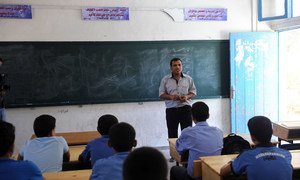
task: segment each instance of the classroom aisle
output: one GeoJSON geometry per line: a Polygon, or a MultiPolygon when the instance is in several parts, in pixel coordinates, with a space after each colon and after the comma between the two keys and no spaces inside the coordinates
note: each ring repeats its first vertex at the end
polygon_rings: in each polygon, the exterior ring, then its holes
{"type": "Polygon", "coordinates": [[[175,160],[172,162],[168,161],[170,160],[170,157],[169,146],[164,146],[166,147],[162,147],[156,148],[159,150],[163,153],[166,158],[168,165],[169,170],[168,171],[168,178],[169,180],[169,175],[171,167],[176,165],[176,161],[175,160]]]}

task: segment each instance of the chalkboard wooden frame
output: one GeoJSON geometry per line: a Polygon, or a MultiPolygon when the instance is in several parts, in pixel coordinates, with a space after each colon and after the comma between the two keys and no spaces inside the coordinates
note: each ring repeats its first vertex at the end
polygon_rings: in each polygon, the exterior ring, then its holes
{"type": "Polygon", "coordinates": [[[189,41],[132,41],[110,42],[0,42],[0,55],[5,61],[4,65],[0,68],[0,73],[7,73],[11,90],[5,97],[7,107],[24,107],[47,106],[106,103],[136,102],[155,101],[160,100],[158,96],[158,88],[162,77],[170,73],[169,61],[174,57],[178,57],[182,59],[183,63],[183,71],[188,74],[194,79],[197,89],[197,96],[194,98],[218,98],[229,97],[229,40],[191,40],[189,41]]]}

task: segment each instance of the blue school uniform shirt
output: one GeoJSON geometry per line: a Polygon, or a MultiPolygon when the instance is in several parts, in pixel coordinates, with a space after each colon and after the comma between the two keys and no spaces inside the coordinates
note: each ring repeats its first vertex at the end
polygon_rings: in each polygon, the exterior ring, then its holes
{"type": "Polygon", "coordinates": [[[220,155],[223,145],[223,135],[222,131],[218,128],[209,126],[207,122],[205,121],[201,121],[203,122],[197,122],[195,126],[193,127],[189,127],[184,129],[179,137],[176,142],[176,148],[180,155],[181,154],[188,150],[189,152],[188,164],[187,169],[188,173],[192,178],[193,176],[193,170],[194,166],[193,161],[197,159],[199,159],[199,157],[216,155],[220,155]]]}
{"type": "Polygon", "coordinates": [[[292,176],[293,170],[291,163],[291,156],[290,152],[280,148],[274,147],[270,144],[265,147],[258,146],[258,147],[243,152],[232,162],[231,167],[233,174],[239,175],[243,173],[247,173],[247,179],[250,180],[292,180],[292,176]]]}
{"type": "Polygon", "coordinates": [[[21,180],[25,179],[35,180],[42,180],[43,178],[41,172],[37,166],[33,163],[30,161],[17,161],[12,159],[6,158],[0,158],[0,179],[3,180],[21,180]]]}
{"type": "Polygon", "coordinates": [[[110,157],[97,160],[93,167],[92,172],[90,179],[93,180],[122,180],[123,165],[124,161],[128,155],[130,153],[128,152],[119,152],[110,157]]]}
{"type": "Polygon", "coordinates": [[[85,162],[89,162],[91,158],[91,165],[93,166],[95,162],[99,159],[105,158],[110,156],[114,154],[115,153],[113,149],[112,148],[108,146],[108,142],[109,138],[108,135],[104,135],[99,138],[95,139],[88,143],[85,149],[82,153],[83,161],[85,162]]]}
{"type": "Polygon", "coordinates": [[[38,166],[42,173],[47,172],[57,172],[62,170],[63,158],[64,153],[68,152],[69,148],[66,141],[63,137],[56,136],[52,136],[50,137],[43,137],[32,139],[27,141],[21,149],[20,151],[20,155],[22,156],[24,160],[29,160],[36,164],[38,166]]]}

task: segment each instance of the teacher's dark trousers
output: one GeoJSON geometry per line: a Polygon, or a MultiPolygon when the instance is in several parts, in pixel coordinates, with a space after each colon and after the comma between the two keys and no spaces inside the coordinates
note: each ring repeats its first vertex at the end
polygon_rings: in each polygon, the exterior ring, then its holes
{"type": "Polygon", "coordinates": [[[180,123],[181,130],[189,126],[193,126],[192,125],[191,106],[187,105],[184,105],[186,106],[175,108],[167,108],[166,111],[166,117],[168,132],[168,137],[171,138],[177,138],[178,136],[178,127],[180,123]]]}

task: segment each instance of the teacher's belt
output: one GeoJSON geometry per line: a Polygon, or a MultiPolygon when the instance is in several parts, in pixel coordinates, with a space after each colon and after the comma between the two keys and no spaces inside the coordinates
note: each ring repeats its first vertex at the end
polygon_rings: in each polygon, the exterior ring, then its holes
{"type": "Polygon", "coordinates": [[[189,105],[183,105],[185,106],[177,107],[167,108],[167,110],[178,110],[185,109],[189,109],[192,107],[189,105]]]}

